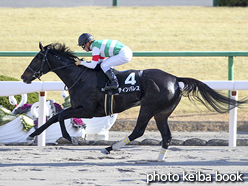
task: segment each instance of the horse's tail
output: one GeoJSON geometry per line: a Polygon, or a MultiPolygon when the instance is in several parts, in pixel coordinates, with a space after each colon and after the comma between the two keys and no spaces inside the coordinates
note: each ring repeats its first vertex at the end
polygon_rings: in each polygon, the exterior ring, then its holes
{"type": "Polygon", "coordinates": [[[240,105],[247,103],[248,103],[248,100],[246,99],[241,100],[237,101],[235,100],[222,95],[214,90],[204,83],[198,80],[191,78],[177,78],[178,83],[179,82],[183,82],[184,86],[182,90],[182,95],[189,98],[190,101],[195,102],[193,101],[198,101],[205,105],[208,110],[212,111],[214,110],[220,113],[225,113],[232,109],[236,107],[240,107],[240,105]]]}

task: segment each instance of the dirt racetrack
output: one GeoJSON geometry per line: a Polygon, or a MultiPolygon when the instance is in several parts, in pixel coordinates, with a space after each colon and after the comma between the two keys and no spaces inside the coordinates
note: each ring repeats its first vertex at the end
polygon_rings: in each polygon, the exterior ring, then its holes
{"type": "Polygon", "coordinates": [[[238,147],[234,148],[226,147],[171,147],[167,154],[167,158],[165,162],[160,162],[156,161],[160,147],[156,146],[127,146],[120,151],[116,151],[108,155],[101,154],[102,146],[49,146],[45,147],[25,146],[4,146],[0,148],[0,185],[8,186],[25,185],[34,185],[38,186],[49,185],[99,185],[103,186],[114,185],[147,185],[148,182],[152,185],[170,184],[177,185],[193,185],[191,183],[207,185],[246,185],[248,181],[248,154],[247,147],[238,147]]]}

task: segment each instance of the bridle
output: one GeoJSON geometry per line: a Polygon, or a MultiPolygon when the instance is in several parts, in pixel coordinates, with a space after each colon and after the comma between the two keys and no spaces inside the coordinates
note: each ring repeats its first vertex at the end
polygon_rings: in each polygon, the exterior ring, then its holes
{"type": "MultiPolygon", "coordinates": [[[[49,72],[53,72],[60,69],[72,66],[75,66],[75,64],[63,65],[65,66],[58,67],[56,68],[52,68],[47,58],[47,55],[50,48],[47,48],[44,54],[40,51],[39,53],[43,55],[43,56],[40,68],[39,67],[36,71],[31,68],[29,64],[28,69],[32,71],[33,73],[32,77],[39,79],[41,81],[40,77],[44,74],[48,73],[49,72]],[[47,63],[49,68],[49,70],[45,73],[43,73],[43,68],[45,63],[47,63]]],[[[88,68],[85,68],[85,69],[81,75],[79,77],[74,83],[71,87],[67,88],[66,89],[66,84],[64,88],[64,89],[69,91],[70,89],[76,85],[76,84],[85,73],[86,72],[88,68]]]]}
{"type": "Polygon", "coordinates": [[[35,71],[36,70],[34,70],[30,67],[31,63],[28,67],[28,69],[30,69],[33,73],[32,77],[39,79],[41,81],[40,77],[44,74],[43,71],[43,67],[46,61],[47,61],[49,67],[51,70],[51,67],[47,59],[47,54],[49,50],[49,48],[47,48],[45,52],[45,54],[44,54],[40,51],[39,53],[43,55],[43,57],[40,68],[35,71]]]}
{"type": "Polygon", "coordinates": [[[45,52],[45,54],[44,54],[40,51],[39,53],[43,55],[43,56],[40,68],[36,70],[36,71],[31,68],[29,64],[28,69],[29,69],[33,72],[33,76],[32,77],[36,78],[40,80],[41,80],[40,78],[42,75],[52,71],[53,72],[59,69],[65,68],[70,66],[74,66],[76,64],[72,64],[59,67],[55,68],[52,68],[47,58],[47,53],[48,55],[49,48],[47,48],[45,52]],[[43,68],[45,63],[47,63],[49,68],[48,72],[44,73],[43,72],[43,68]]]}

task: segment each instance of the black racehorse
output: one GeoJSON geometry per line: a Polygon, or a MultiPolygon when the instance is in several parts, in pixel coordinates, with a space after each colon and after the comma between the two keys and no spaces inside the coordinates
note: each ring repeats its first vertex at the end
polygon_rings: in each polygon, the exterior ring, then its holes
{"type": "MultiPolygon", "coordinates": [[[[128,137],[114,145],[105,149],[105,153],[110,153],[111,150],[115,150],[136,139],[142,136],[149,121],[153,116],[162,137],[162,149],[167,149],[171,140],[171,133],[168,124],[168,118],[174,110],[180,101],[182,95],[187,97],[193,101],[198,101],[205,105],[209,110],[213,110],[222,113],[226,112],[247,102],[247,100],[236,101],[218,93],[202,82],[191,78],[183,78],[177,77],[157,69],[147,69],[140,72],[140,91],[136,91],[123,94],[114,95],[113,108],[113,113],[118,113],[135,106],[140,106],[140,110],[136,125],[133,131],[128,137]],[[179,82],[183,83],[184,87],[180,89],[179,82]]],[[[97,86],[97,71],[93,69],[89,69],[83,66],[76,66],[74,61],[78,58],[70,49],[63,44],[57,43],[50,44],[44,47],[39,43],[40,51],[33,59],[21,77],[24,82],[29,84],[36,78],[40,79],[41,76],[51,71],[58,75],[68,88],[71,102],[71,107],[61,112],[54,116],[29,136],[29,139],[34,139],[34,137],[42,133],[47,128],[54,123],[59,121],[63,137],[76,144],[75,139],[71,138],[65,128],[64,120],[70,118],[88,118],[105,116],[104,105],[104,94],[97,86]]]]}

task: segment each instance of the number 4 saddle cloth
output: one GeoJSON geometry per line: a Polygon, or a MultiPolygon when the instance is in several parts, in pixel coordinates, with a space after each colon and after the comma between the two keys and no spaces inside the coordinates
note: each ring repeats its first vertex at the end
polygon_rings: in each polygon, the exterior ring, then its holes
{"type": "MultiPolygon", "coordinates": [[[[119,87],[117,91],[114,93],[120,94],[125,93],[129,93],[137,91],[140,91],[140,77],[142,76],[143,72],[142,70],[132,70],[122,71],[118,71],[115,69],[113,69],[114,72],[117,77],[119,85],[119,87]]],[[[98,78],[98,87],[100,90],[104,90],[103,89],[108,82],[108,79],[101,69],[99,72],[98,70],[97,80],[98,78]]]]}

